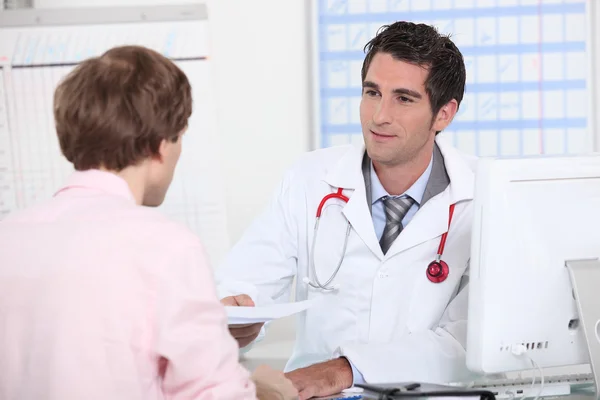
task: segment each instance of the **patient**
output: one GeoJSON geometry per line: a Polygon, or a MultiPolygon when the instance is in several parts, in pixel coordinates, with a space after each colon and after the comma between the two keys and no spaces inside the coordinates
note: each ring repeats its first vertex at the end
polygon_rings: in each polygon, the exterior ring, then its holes
{"type": "Polygon", "coordinates": [[[0,398],[5,400],[50,399],[146,400],[157,399],[255,399],[258,386],[260,399],[290,399],[298,395],[282,373],[262,367],[252,377],[238,362],[238,346],[229,334],[225,311],[217,298],[212,273],[199,239],[183,227],[170,221],[153,208],[163,202],[182,149],[182,141],[192,109],[191,88],[186,76],[176,65],[157,53],[139,46],[113,48],[100,57],[84,61],[58,85],[54,99],[54,115],[61,151],[77,170],[49,201],[9,216],[0,223],[0,378],[0,398]]]}

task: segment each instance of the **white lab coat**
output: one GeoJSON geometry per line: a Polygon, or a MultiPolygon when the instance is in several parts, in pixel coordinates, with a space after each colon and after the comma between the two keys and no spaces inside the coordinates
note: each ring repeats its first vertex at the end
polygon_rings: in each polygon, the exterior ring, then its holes
{"type": "Polygon", "coordinates": [[[464,155],[437,138],[451,183],[444,191],[424,204],[384,256],[377,240],[367,200],[361,166],[365,146],[344,146],[318,150],[307,154],[287,172],[268,207],[253,223],[229,254],[216,274],[221,297],[246,293],[258,304],[288,301],[293,281],[297,300],[320,299],[319,305],[298,316],[295,348],[286,370],[292,370],[342,355],[348,358],[369,382],[421,381],[438,383],[462,380],[469,376],[465,362],[468,266],[470,250],[475,158],[464,155]],[[322,283],[327,280],[335,268],[341,254],[347,220],[352,226],[344,261],[334,282],[341,286],[336,292],[326,292],[308,286],[302,279],[310,274],[309,257],[317,207],[324,196],[336,191],[341,186],[350,202],[331,201],[321,219],[315,253],[316,269],[322,283]],[[448,228],[449,206],[457,202],[443,257],[450,267],[449,277],[442,283],[432,284],[426,277],[426,267],[435,257],[441,236],[448,228]]]}

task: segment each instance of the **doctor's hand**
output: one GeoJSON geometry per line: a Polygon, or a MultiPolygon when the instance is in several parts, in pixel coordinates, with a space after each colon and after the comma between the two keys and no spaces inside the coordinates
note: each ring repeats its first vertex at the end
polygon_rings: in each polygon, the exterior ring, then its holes
{"type": "Polygon", "coordinates": [[[314,397],[321,397],[336,394],[345,389],[350,388],[353,384],[353,376],[352,369],[348,360],[342,357],[332,360],[289,372],[286,375],[294,384],[299,393],[300,400],[305,400],[314,397]]]}
{"type": "MultiPolygon", "coordinates": [[[[236,339],[240,348],[245,347],[254,341],[258,336],[263,325],[263,323],[257,323],[253,324],[229,325],[230,334],[236,339]]],[[[248,295],[243,294],[235,296],[231,296],[221,299],[221,303],[225,306],[239,306],[254,307],[255,305],[252,299],[248,295]]]]}

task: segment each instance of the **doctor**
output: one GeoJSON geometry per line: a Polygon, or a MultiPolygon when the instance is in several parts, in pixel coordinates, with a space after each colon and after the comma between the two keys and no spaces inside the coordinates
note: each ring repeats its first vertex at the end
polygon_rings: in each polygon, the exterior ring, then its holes
{"type": "MultiPolygon", "coordinates": [[[[286,369],[303,398],[333,394],[358,382],[387,382],[410,381],[446,382],[466,378],[465,353],[468,268],[469,261],[475,160],[464,156],[435,136],[452,122],[463,97],[465,82],[465,67],[461,53],[451,40],[428,25],[398,22],[382,29],[366,46],[367,53],[362,67],[362,96],[360,114],[365,146],[347,146],[328,148],[309,153],[286,173],[267,209],[255,221],[227,257],[217,276],[222,303],[230,305],[249,305],[288,301],[294,281],[297,300],[320,299],[320,304],[298,317],[295,349],[286,369]],[[333,194],[323,205],[316,238],[314,229],[317,211],[324,198],[333,194]]],[[[255,340],[262,326],[230,326],[230,331],[243,348],[255,340]]]]}

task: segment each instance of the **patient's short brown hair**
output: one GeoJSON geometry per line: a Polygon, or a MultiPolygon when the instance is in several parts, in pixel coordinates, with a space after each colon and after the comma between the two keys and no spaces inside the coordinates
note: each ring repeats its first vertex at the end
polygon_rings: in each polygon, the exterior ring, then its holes
{"type": "Polygon", "coordinates": [[[111,49],[99,57],[88,59],[77,66],[58,86],[54,95],[54,113],[56,129],[62,152],[78,171],[102,167],[109,170],[118,171],[158,154],[160,144],[163,139],[175,142],[186,127],[192,111],[191,87],[185,74],[172,62],[155,51],[139,46],[124,46],[111,49]]]}

